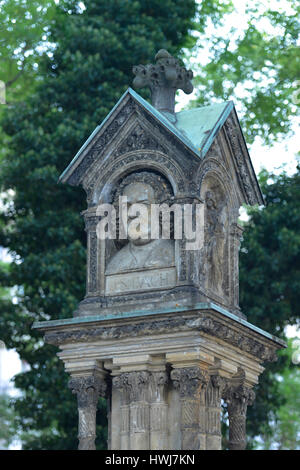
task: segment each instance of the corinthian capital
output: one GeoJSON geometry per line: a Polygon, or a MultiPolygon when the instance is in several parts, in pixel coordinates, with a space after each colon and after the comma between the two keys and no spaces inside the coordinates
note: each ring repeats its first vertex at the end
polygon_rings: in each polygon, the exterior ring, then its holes
{"type": "Polygon", "coordinates": [[[204,386],[208,383],[208,376],[205,372],[200,370],[199,367],[189,367],[185,368],[180,368],[172,370],[171,375],[171,379],[173,383],[175,389],[179,391],[181,397],[192,397],[196,395],[201,389],[204,386]]]}
{"type": "Polygon", "coordinates": [[[253,390],[249,388],[244,385],[239,385],[237,388],[233,385],[227,385],[223,397],[228,407],[228,411],[230,415],[246,416],[247,408],[248,405],[252,405],[255,399],[255,394],[253,390]]]}
{"type": "Polygon", "coordinates": [[[78,401],[78,406],[81,408],[92,406],[96,406],[98,401],[99,396],[106,397],[107,391],[107,383],[103,376],[92,376],[82,377],[74,377],[70,379],[68,386],[77,397],[78,401]]]}

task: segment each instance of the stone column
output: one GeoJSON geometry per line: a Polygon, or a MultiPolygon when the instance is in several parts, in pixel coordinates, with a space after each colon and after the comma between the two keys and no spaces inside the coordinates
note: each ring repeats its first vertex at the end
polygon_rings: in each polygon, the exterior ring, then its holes
{"type": "Polygon", "coordinates": [[[212,375],[206,388],[205,392],[206,414],[206,450],[221,450],[221,401],[222,394],[226,383],[224,378],[223,378],[218,375],[212,375]]]}
{"type": "Polygon", "coordinates": [[[104,375],[94,375],[90,376],[86,376],[72,377],[69,382],[69,388],[77,395],[78,405],[78,433],[79,443],[78,450],[96,450],[95,444],[96,432],[96,413],[99,396],[105,397],[107,392],[107,384],[104,375]]]}
{"type": "Polygon", "coordinates": [[[168,424],[167,419],[168,409],[168,405],[166,401],[166,385],[168,381],[168,377],[166,371],[156,371],[151,373],[150,380],[150,450],[163,450],[168,449],[168,424]]]}
{"type": "Polygon", "coordinates": [[[191,367],[179,368],[172,370],[171,377],[175,389],[179,391],[181,406],[181,450],[205,450],[206,445],[205,404],[205,386],[207,385],[208,377],[198,366],[191,367]]]}
{"type": "Polygon", "coordinates": [[[246,420],[247,406],[252,404],[255,398],[255,394],[253,390],[243,384],[237,385],[229,383],[225,389],[224,398],[228,408],[229,426],[229,450],[244,450],[246,447],[246,420]]]}

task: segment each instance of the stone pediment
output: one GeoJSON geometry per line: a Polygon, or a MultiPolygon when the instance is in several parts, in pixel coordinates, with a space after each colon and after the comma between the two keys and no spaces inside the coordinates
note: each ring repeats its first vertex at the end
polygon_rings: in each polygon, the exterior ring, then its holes
{"type": "Polygon", "coordinates": [[[189,167],[189,178],[202,161],[209,158],[211,148],[221,132],[225,135],[226,144],[229,150],[231,162],[227,165],[233,181],[237,181],[240,189],[240,199],[242,203],[251,204],[263,204],[263,200],[257,180],[234,107],[233,101],[180,112],[173,115],[156,109],[129,87],[102,123],[94,131],[78,152],[67,168],[60,177],[59,182],[67,183],[73,185],[82,185],[87,189],[89,185],[86,180],[90,181],[95,173],[99,174],[103,165],[107,165],[108,160],[134,151],[147,150],[159,151],[164,154],[171,154],[173,159],[178,161],[186,175],[189,167]]]}

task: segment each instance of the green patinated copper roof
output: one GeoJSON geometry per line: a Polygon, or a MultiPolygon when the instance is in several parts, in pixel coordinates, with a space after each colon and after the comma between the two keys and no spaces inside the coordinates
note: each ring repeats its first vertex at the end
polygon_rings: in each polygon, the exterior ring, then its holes
{"type": "Polygon", "coordinates": [[[160,112],[133,90],[129,87],[114,107],[99,126],[97,126],[93,132],[77,153],[71,162],[61,175],[59,181],[65,182],[71,169],[77,160],[79,160],[83,152],[99,131],[103,128],[110,117],[117,109],[123,100],[129,95],[153,116],[157,120],[165,127],[182,143],[190,150],[199,157],[203,158],[209,149],[217,133],[224,123],[234,106],[232,101],[219,104],[215,104],[208,106],[179,112],[174,115],[167,113],[160,112]]]}
{"type": "Polygon", "coordinates": [[[234,106],[232,101],[231,101],[219,104],[214,104],[209,106],[183,111],[176,113],[177,121],[175,125],[180,132],[185,134],[201,154],[202,157],[204,157],[211,145],[217,133],[224,123],[234,106]]]}

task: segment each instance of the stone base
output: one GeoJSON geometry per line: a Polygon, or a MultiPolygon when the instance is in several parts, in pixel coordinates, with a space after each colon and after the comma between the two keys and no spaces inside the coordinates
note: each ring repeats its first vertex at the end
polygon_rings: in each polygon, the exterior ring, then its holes
{"type": "MultiPolygon", "coordinates": [[[[109,401],[109,433],[108,448],[117,450],[164,449],[182,450],[195,449],[209,450],[221,448],[220,414],[222,397],[228,397],[232,412],[232,422],[236,422],[237,409],[245,420],[245,404],[252,402],[251,388],[258,383],[258,378],[264,369],[261,363],[276,359],[276,350],[284,347],[284,343],[232,314],[210,304],[196,309],[180,309],[182,311],[144,312],[138,316],[135,312],[112,317],[85,317],[39,323],[34,326],[46,332],[45,341],[61,347],[58,355],[63,361],[73,380],[80,379],[80,394],[91,394],[90,377],[99,376],[108,387],[93,386],[94,394],[103,389],[109,401]]],[[[94,415],[94,400],[92,405],[84,398],[84,409],[81,400],[80,417],[94,415]]],[[[82,440],[93,435],[94,429],[87,429],[85,435],[81,434],[82,440]]],[[[244,442],[246,436],[241,436],[240,442],[244,442]]]]}

